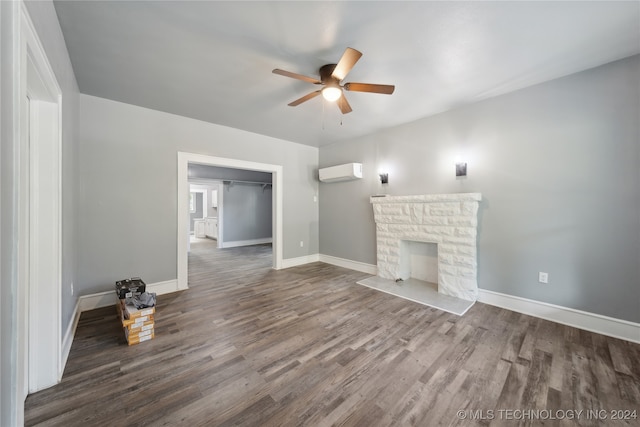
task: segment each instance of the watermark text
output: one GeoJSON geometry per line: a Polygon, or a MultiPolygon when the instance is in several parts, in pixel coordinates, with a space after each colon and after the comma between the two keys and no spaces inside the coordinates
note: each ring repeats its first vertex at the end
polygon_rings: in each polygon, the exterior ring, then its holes
{"type": "Polygon", "coordinates": [[[563,420],[621,420],[625,421],[638,419],[638,414],[637,410],[620,409],[613,410],[595,409],[586,410],[560,409],[498,409],[480,410],[468,409],[457,411],[456,415],[458,419],[465,419],[477,421],[488,420],[503,420],[526,421],[563,420]]]}

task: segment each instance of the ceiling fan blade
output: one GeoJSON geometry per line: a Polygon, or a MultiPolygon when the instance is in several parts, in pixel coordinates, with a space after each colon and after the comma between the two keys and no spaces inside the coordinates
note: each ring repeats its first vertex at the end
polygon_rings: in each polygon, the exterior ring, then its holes
{"type": "Polygon", "coordinates": [[[342,81],[350,71],[362,55],[362,53],[352,48],[348,47],[337,64],[333,72],[332,71],[332,76],[340,81],[342,81]]]}
{"type": "Polygon", "coordinates": [[[315,84],[321,84],[321,81],[317,79],[299,74],[279,69],[275,69],[271,71],[275,74],[278,74],[284,76],[293,78],[315,84]]]}
{"type": "Polygon", "coordinates": [[[391,94],[394,92],[395,86],[393,85],[367,84],[369,83],[344,83],[344,89],[348,91],[367,92],[372,93],[387,94],[391,94]]]}
{"type": "Polygon", "coordinates": [[[313,98],[321,94],[321,90],[319,90],[310,93],[288,104],[290,106],[296,106],[313,98]]]}
{"type": "Polygon", "coordinates": [[[342,113],[343,114],[351,113],[352,109],[346,98],[343,93],[342,95],[336,102],[342,113]]]}

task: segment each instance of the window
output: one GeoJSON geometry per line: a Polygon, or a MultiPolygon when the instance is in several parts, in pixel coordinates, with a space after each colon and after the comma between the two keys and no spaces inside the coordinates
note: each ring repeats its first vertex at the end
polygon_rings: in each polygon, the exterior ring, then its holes
{"type": "Polygon", "coordinates": [[[195,192],[190,192],[189,207],[190,205],[190,213],[195,213],[196,211],[196,201],[195,192]]]}

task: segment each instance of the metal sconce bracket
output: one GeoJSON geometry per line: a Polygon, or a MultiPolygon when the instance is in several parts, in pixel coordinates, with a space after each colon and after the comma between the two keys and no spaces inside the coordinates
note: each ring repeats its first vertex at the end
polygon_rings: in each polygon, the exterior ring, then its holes
{"type": "Polygon", "coordinates": [[[461,163],[456,163],[456,177],[466,177],[467,175],[467,163],[465,162],[459,162],[461,163]]]}

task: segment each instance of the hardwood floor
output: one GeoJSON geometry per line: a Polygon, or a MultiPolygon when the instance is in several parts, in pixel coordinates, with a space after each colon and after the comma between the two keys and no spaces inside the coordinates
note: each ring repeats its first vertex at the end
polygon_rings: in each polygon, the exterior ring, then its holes
{"type": "Polygon", "coordinates": [[[189,290],[158,297],[155,340],[127,347],[112,306],[82,314],[62,383],[26,398],[26,425],[93,426],[181,425],[190,426],[306,426],[353,425],[369,426],[502,425],[640,425],[637,416],[611,410],[640,411],[640,346],[479,303],[475,304],[462,318],[355,284],[367,275],[327,264],[315,263],[279,271],[271,270],[271,247],[258,246],[217,250],[212,242],[195,242],[189,260],[189,290]],[[612,415],[622,415],[626,420],[612,421],[612,415]]]}

